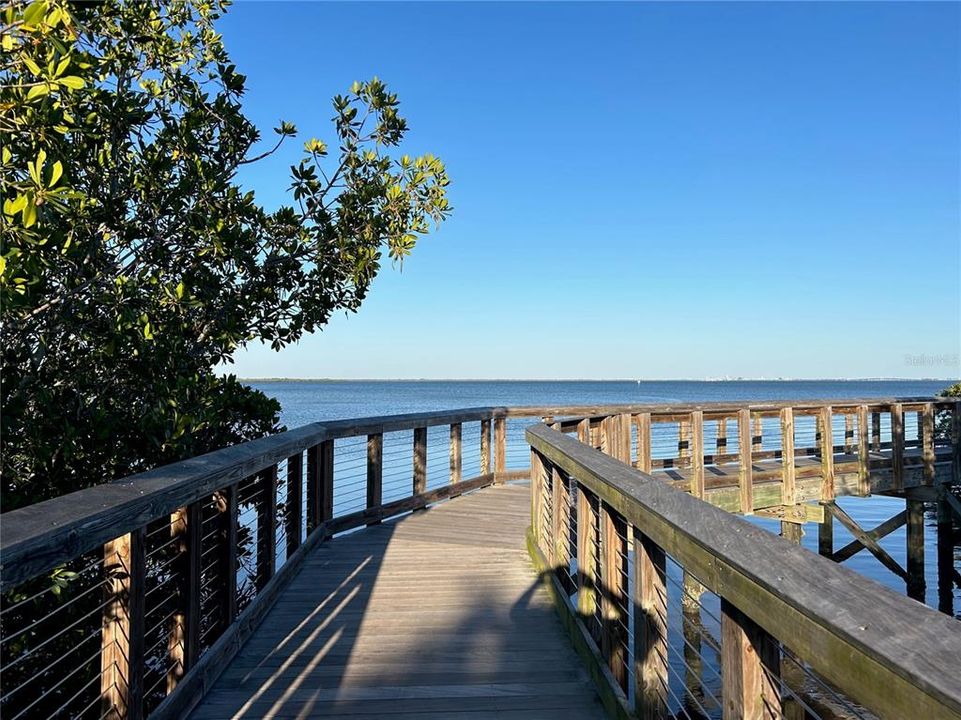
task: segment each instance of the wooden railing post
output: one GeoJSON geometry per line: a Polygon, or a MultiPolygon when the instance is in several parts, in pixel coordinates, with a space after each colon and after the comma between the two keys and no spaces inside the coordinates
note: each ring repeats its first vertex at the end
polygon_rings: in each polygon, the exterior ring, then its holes
{"type": "Polygon", "coordinates": [[[822,481],[820,491],[821,501],[829,501],[835,498],[834,479],[834,451],[832,410],[831,406],[823,406],[819,412],[819,424],[822,429],[822,435],[820,448],[822,481]]]}
{"type": "Polygon", "coordinates": [[[494,471],[495,475],[506,471],[506,418],[496,418],[494,421],[494,471]]]}
{"type": "Polygon", "coordinates": [[[730,603],[721,598],[721,654],[723,719],[730,720],[781,718],[780,691],[780,651],[777,641],[730,603]]]}
{"type": "Polygon", "coordinates": [[[632,421],[631,414],[623,413],[616,416],[618,443],[618,458],[623,462],[629,465],[632,465],[631,450],[631,441],[632,421]]]}
{"type": "Polygon", "coordinates": [[[541,524],[542,517],[542,494],[544,490],[544,464],[539,453],[532,448],[530,452],[530,504],[531,532],[538,546],[542,551],[550,563],[551,559],[551,548],[544,546],[541,524]]]}
{"type": "Polygon", "coordinates": [[[426,492],[427,474],[427,427],[419,427],[414,429],[413,434],[413,453],[412,494],[417,495],[426,492]]]}
{"type": "Polygon", "coordinates": [[[637,414],[637,468],[644,472],[650,473],[652,468],[651,465],[651,455],[652,451],[651,440],[651,414],[648,412],[637,414]]]}
{"type": "Polygon", "coordinates": [[[591,433],[590,418],[582,418],[577,425],[577,437],[580,442],[590,445],[591,440],[591,433]]]}
{"type": "Polygon", "coordinates": [[[635,555],[634,574],[634,655],[636,687],[635,708],[637,715],[643,720],[661,720],[667,717],[668,679],[666,557],[664,551],[634,527],[633,540],[635,555]]]}
{"type": "Polygon", "coordinates": [[[551,484],[553,493],[552,511],[553,567],[558,568],[569,568],[569,560],[570,497],[566,478],[561,475],[557,468],[552,465],[551,469],[552,475],[552,480],[551,484]]]}
{"type": "Polygon", "coordinates": [[[691,415],[690,425],[691,449],[691,494],[698,498],[704,498],[705,482],[704,462],[703,417],[702,411],[693,411],[691,415]]]}
{"type": "Polygon", "coordinates": [[[174,565],[179,580],[176,584],[177,590],[177,608],[172,618],[168,644],[169,667],[166,685],[167,694],[173,692],[182,677],[193,665],[199,656],[199,636],[201,618],[200,603],[201,569],[201,539],[202,507],[199,502],[178,510],[171,514],[170,532],[178,558],[174,565]]]}
{"type": "Polygon", "coordinates": [[[462,426],[459,422],[450,424],[449,455],[450,483],[454,484],[462,481],[462,426]]]}
{"type": "Polygon", "coordinates": [[[489,419],[481,420],[480,437],[480,471],[483,476],[491,473],[491,422],[489,419]]]}
{"type": "Polygon", "coordinates": [[[626,548],[622,548],[622,541],[618,529],[618,518],[615,511],[605,503],[599,501],[600,524],[601,612],[602,623],[601,634],[602,655],[606,660],[614,678],[622,689],[627,687],[627,654],[626,650],[627,636],[627,619],[623,617],[621,608],[626,605],[626,564],[623,560],[626,556],[626,548]]]}
{"type": "Polygon", "coordinates": [[[930,486],[934,484],[935,478],[935,459],[934,436],[935,427],[934,418],[935,413],[933,403],[926,403],[921,414],[920,430],[922,450],[923,468],[923,478],[924,484],[930,486]]]}
{"type": "Polygon", "coordinates": [[[863,496],[867,496],[871,494],[870,476],[870,460],[868,416],[868,409],[866,405],[859,405],[857,411],[858,433],[859,482],[859,493],[863,496]]]}
{"type": "Polygon", "coordinates": [[[593,505],[591,495],[583,486],[579,486],[577,494],[577,609],[587,626],[591,627],[596,605],[595,547],[596,541],[596,528],[593,505]]]}
{"type": "Polygon", "coordinates": [[[146,562],[145,557],[145,531],[141,528],[104,545],[104,569],[106,576],[107,603],[103,612],[101,643],[101,716],[115,720],[140,720],[143,716],[143,697],[145,593],[146,562]]]}
{"type": "MultiPolygon", "coordinates": [[[[367,510],[373,510],[380,507],[383,503],[383,433],[368,434],[367,441],[366,503],[367,510]]],[[[367,525],[376,525],[381,521],[375,517],[367,525]]]]}
{"type": "Polygon", "coordinates": [[[753,452],[761,452],[763,449],[763,419],[760,413],[755,413],[753,416],[752,451],[753,452]]]}
{"type": "Polygon", "coordinates": [[[795,488],[795,453],[793,408],[785,407],[780,410],[781,435],[782,485],[782,504],[788,505],[795,504],[796,495],[795,488]]]}
{"type": "Polygon", "coordinates": [[[715,453],[715,464],[718,462],[717,457],[727,454],[727,417],[717,419],[716,424],[715,453]]]}
{"type": "Polygon", "coordinates": [[[903,407],[901,403],[893,403],[890,408],[892,441],[891,456],[893,490],[902,490],[904,486],[903,470],[904,466],[904,449],[905,437],[903,415],[903,407]]]}
{"type": "Polygon", "coordinates": [[[238,485],[232,484],[218,491],[216,498],[218,513],[218,545],[220,552],[220,570],[222,582],[219,591],[222,610],[220,621],[222,631],[232,624],[237,615],[237,577],[238,561],[237,557],[238,541],[238,485]]]}
{"type": "Polygon", "coordinates": [[[276,567],[277,490],[278,480],[277,466],[273,465],[259,475],[258,481],[257,522],[257,543],[256,586],[258,590],[262,589],[274,574],[276,567]]]}
{"type": "Polygon", "coordinates": [[[753,514],[753,469],[751,423],[750,411],[746,408],[738,410],[738,439],[739,461],[739,489],[741,513],[747,515],[753,514]]]}
{"type": "Polygon", "coordinates": [[[876,452],[880,452],[881,448],[881,414],[878,410],[871,413],[871,441],[872,449],[876,452]]]}
{"type": "Polygon", "coordinates": [[[691,424],[691,420],[681,420],[678,424],[678,463],[679,467],[685,467],[687,464],[686,460],[690,457],[691,451],[690,442],[691,424]]]}
{"type": "Polygon", "coordinates": [[[302,452],[287,458],[287,488],[286,511],[286,556],[288,560],[300,546],[303,521],[303,457],[302,452]]]}
{"type": "Polygon", "coordinates": [[[333,517],[334,439],[327,439],[307,450],[307,534],[311,534],[333,517]]]}
{"type": "Polygon", "coordinates": [[[844,415],[845,428],[844,433],[844,443],[843,445],[845,453],[850,453],[853,451],[854,443],[854,416],[849,412],[845,412],[844,415]]]}

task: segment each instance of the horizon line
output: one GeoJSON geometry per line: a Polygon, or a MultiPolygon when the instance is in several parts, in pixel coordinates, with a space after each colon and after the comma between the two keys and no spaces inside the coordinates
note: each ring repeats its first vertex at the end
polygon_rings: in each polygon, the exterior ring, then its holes
{"type": "Polygon", "coordinates": [[[763,377],[707,378],[477,378],[384,377],[380,378],[362,377],[355,378],[337,377],[302,377],[265,376],[261,377],[237,377],[237,380],[245,382],[386,382],[599,382],[626,382],[635,383],[658,382],[709,382],[713,383],[734,382],[861,382],[869,381],[880,382],[958,382],[958,379],[950,377],[887,377],[883,376],[865,377],[839,377],[793,378],[784,377],[768,378],[763,377]]]}

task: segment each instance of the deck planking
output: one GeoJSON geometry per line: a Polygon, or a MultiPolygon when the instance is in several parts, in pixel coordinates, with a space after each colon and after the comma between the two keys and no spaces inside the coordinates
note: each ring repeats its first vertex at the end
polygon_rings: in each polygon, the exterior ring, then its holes
{"type": "Polygon", "coordinates": [[[431,719],[606,718],[595,690],[529,560],[524,539],[531,509],[527,486],[509,485],[487,488],[416,513],[330,540],[315,549],[266,617],[191,715],[192,720],[218,720],[250,718],[389,718],[393,720],[431,719]]]}

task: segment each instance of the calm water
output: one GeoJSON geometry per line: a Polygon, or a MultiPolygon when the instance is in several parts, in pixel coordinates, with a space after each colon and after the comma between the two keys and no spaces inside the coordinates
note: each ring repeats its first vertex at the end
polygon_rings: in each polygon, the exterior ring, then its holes
{"type": "MultiPolygon", "coordinates": [[[[494,405],[553,405],[691,401],[831,399],[934,395],[951,383],[944,381],[649,381],[639,383],[632,381],[336,381],[311,382],[255,381],[250,384],[282,402],[282,421],[290,428],[323,420],[494,405]]],[[[870,499],[840,498],[839,504],[866,528],[872,528],[904,509],[903,501],[876,495],[870,499]]],[[[905,584],[878,562],[871,554],[863,550],[844,564],[902,593],[905,584]]],[[[929,514],[926,528],[927,603],[937,608],[936,537],[933,517],[929,514]]],[[[901,565],[905,565],[905,531],[903,527],[880,542],[901,565]]],[[[817,550],[817,526],[807,525],[803,544],[813,551],[817,550]]],[[[840,548],[852,539],[844,528],[835,522],[835,547],[840,548]]],[[[753,519],[777,533],[777,522],[753,519]]],[[[955,588],[955,612],[961,611],[961,591],[955,588]]],[[[516,440],[510,444],[520,450],[520,461],[527,455],[516,440]]]]}

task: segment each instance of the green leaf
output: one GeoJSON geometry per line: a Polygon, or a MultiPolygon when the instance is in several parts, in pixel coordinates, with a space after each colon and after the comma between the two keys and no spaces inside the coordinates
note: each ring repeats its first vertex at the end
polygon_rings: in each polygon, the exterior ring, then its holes
{"type": "Polygon", "coordinates": [[[32,198],[28,198],[28,200],[24,206],[22,212],[22,221],[25,228],[28,228],[32,226],[36,223],[37,215],[37,210],[36,205],[32,200],[32,198]]]}
{"type": "Polygon", "coordinates": [[[75,76],[65,76],[56,80],[59,84],[75,90],[83,88],[86,82],[81,77],[75,76]]]}
{"type": "Polygon", "coordinates": [[[42,75],[41,69],[37,63],[32,59],[28,56],[24,54],[22,57],[23,62],[27,67],[33,74],[38,76],[42,75]]]}
{"type": "Polygon", "coordinates": [[[45,82],[31,87],[27,94],[26,98],[28,101],[39,97],[46,96],[49,92],[49,87],[45,82]]]}
{"type": "Polygon", "coordinates": [[[46,4],[45,0],[37,0],[29,5],[25,11],[24,10],[23,21],[24,25],[32,27],[38,23],[46,11],[46,4]]]}
{"type": "Polygon", "coordinates": [[[62,175],[63,169],[61,162],[58,161],[53,164],[51,174],[51,178],[48,184],[48,187],[53,188],[62,175]]]}
{"type": "Polygon", "coordinates": [[[154,337],[151,324],[149,321],[144,324],[143,330],[143,334],[144,338],[151,341],[154,337]]]}

